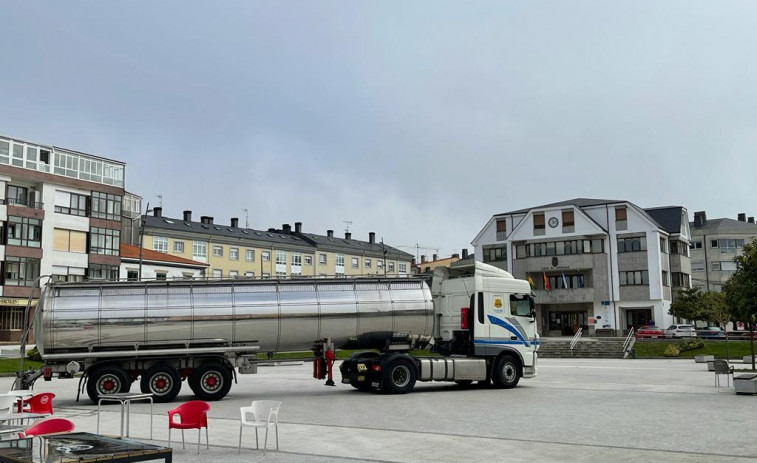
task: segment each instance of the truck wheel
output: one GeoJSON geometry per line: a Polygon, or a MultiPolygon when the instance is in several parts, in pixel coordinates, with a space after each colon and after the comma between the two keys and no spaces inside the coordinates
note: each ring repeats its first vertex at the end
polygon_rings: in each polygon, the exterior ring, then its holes
{"type": "Polygon", "coordinates": [[[159,403],[171,402],[177,396],[181,389],[182,385],[181,378],[177,371],[169,365],[163,364],[155,364],[143,374],[140,383],[140,388],[143,393],[149,393],[153,394],[154,402],[159,403]]]}
{"type": "Polygon", "coordinates": [[[415,368],[407,359],[397,359],[390,362],[383,372],[382,390],[391,394],[403,394],[411,391],[414,387],[416,380],[416,373],[415,368]]]}
{"type": "Polygon", "coordinates": [[[494,369],[492,373],[492,380],[495,387],[507,389],[515,387],[518,383],[520,378],[520,366],[518,361],[510,355],[502,355],[494,362],[494,369]]]}
{"type": "Polygon", "coordinates": [[[228,367],[216,362],[208,362],[201,365],[190,375],[189,380],[190,386],[197,397],[202,400],[211,401],[219,400],[227,395],[231,387],[232,375],[228,367]]]}
{"type": "Polygon", "coordinates": [[[127,373],[123,368],[116,366],[104,366],[89,374],[86,387],[89,398],[96,404],[99,402],[99,396],[104,395],[117,393],[128,392],[130,388],[131,383],[127,373]]]}

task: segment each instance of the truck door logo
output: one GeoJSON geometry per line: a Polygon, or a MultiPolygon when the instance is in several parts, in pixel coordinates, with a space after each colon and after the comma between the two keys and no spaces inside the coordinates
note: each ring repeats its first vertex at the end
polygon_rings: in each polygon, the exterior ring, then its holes
{"type": "Polygon", "coordinates": [[[494,301],[494,307],[499,308],[501,308],[503,304],[502,305],[502,300],[500,298],[496,298],[494,301]]]}

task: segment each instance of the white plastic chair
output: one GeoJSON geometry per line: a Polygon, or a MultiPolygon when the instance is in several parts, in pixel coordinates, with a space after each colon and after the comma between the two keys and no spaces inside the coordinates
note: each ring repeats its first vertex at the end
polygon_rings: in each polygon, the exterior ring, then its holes
{"type": "Polygon", "coordinates": [[[11,415],[16,411],[16,396],[10,395],[0,394],[0,417],[4,416],[11,415]]]}
{"type": "Polygon", "coordinates": [[[274,426],[276,435],[276,449],[278,450],[279,446],[278,441],[278,412],[282,402],[270,400],[263,400],[259,401],[252,401],[251,406],[240,408],[241,418],[240,424],[239,447],[238,452],[241,453],[242,429],[246,426],[255,428],[256,438],[256,448],[259,449],[258,428],[266,428],[266,432],[263,451],[264,455],[267,447],[268,430],[272,424],[274,426]]]}

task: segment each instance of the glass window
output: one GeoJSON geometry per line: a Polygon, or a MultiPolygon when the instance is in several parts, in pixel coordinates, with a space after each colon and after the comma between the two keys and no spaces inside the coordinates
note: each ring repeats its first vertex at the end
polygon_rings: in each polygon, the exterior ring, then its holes
{"type": "Polygon", "coordinates": [[[344,265],[344,255],[342,254],[336,254],[335,257],[335,265],[343,267],[344,265]]]}
{"type": "Polygon", "coordinates": [[[402,274],[407,273],[407,265],[405,262],[401,262],[399,263],[398,264],[398,272],[402,274]]]}
{"type": "Polygon", "coordinates": [[[237,248],[230,248],[229,251],[229,259],[232,260],[239,260],[239,249],[237,248]]]}
{"type": "Polygon", "coordinates": [[[498,241],[502,241],[506,239],[506,220],[504,219],[498,219],[496,222],[496,238],[498,241]]]}
{"type": "Polygon", "coordinates": [[[246,249],[246,261],[254,261],[255,259],[255,250],[251,249],[246,249]]]}
{"type": "Polygon", "coordinates": [[[8,185],[6,193],[6,204],[10,205],[27,206],[31,206],[29,199],[28,188],[12,185],[8,185]]]}
{"type": "Polygon", "coordinates": [[[87,204],[88,196],[61,191],[55,191],[55,206],[54,211],[57,213],[80,216],[87,216],[87,204]]]}
{"type": "Polygon", "coordinates": [[[312,264],[312,256],[304,256],[304,264],[308,266],[311,266],[312,264]]]}
{"type": "Polygon", "coordinates": [[[262,251],[261,254],[261,259],[264,261],[270,261],[270,252],[268,251],[262,251]]]}
{"type": "Polygon", "coordinates": [[[216,257],[222,257],[223,255],[223,247],[218,245],[214,245],[213,248],[213,256],[216,257]]]}
{"type": "Polygon", "coordinates": [[[120,230],[93,227],[90,232],[90,253],[116,256],[120,255],[120,230]]]}
{"type": "Polygon", "coordinates": [[[121,220],[122,196],[93,191],[91,199],[91,217],[100,218],[110,220],[121,220]]]}
{"type": "Polygon", "coordinates": [[[168,253],[168,239],[165,237],[154,236],[153,241],[153,250],[156,251],[164,253],[168,253]]]}
{"type": "Polygon", "coordinates": [[[359,267],[359,259],[355,257],[354,256],[351,260],[352,268],[355,269],[359,267]]]}
{"type": "Polygon", "coordinates": [[[296,266],[301,266],[302,264],[302,257],[301,253],[297,252],[292,252],[291,257],[291,265],[296,266]]]}
{"type": "Polygon", "coordinates": [[[6,244],[11,245],[37,248],[41,248],[41,239],[42,229],[40,220],[23,217],[19,217],[9,216],[6,226],[6,244]]]}
{"type": "Polygon", "coordinates": [[[390,261],[389,263],[388,261],[388,271],[390,272],[394,272],[395,270],[395,263],[390,261]]]}
{"type": "Polygon", "coordinates": [[[90,266],[87,270],[87,278],[91,280],[118,280],[119,276],[119,267],[101,264],[90,264],[90,266]]]}
{"type": "Polygon", "coordinates": [[[287,255],[286,251],[282,251],[278,250],[276,252],[275,260],[276,258],[275,263],[278,265],[286,265],[286,260],[287,262],[286,255],[287,255]]]}
{"type": "Polygon", "coordinates": [[[200,260],[204,261],[207,257],[207,242],[202,241],[198,241],[194,240],[193,243],[193,259],[200,260]]]}
{"type": "Polygon", "coordinates": [[[364,261],[364,267],[366,268],[370,268],[372,267],[372,263],[371,259],[367,259],[367,257],[364,261]]]}
{"type": "Polygon", "coordinates": [[[222,270],[220,269],[213,269],[212,273],[212,277],[218,279],[222,278],[222,270]]]}
{"type": "Polygon", "coordinates": [[[320,253],[319,256],[319,264],[324,265],[327,263],[327,255],[324,253],[320,253]]]}
{"type": "Polygon", "coordinates": [[[510,302],[511,314],[517,316],[530,316],[532,313],[533,302],[530,296],[525,294],[512,294],[510,297],[510,302]]]}
{"type": "Polygon", "coordinates": [[[5,261],[5,280],[4,284],[10,286],[32,286],[36,278],[40,277],[40,259],[21,257],[6,256],[5,261]]]}
{"type": "Polygon", "coordinates": [[[184,243],[185,242],[176,240],[173,245],[173,252],[176,253],[184,253],[185,248],[184,247],[184,243]]]}

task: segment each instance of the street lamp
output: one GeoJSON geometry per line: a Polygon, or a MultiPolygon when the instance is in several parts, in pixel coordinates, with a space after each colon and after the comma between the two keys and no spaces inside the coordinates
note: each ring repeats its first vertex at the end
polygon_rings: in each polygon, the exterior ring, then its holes
{"type": "Polygon", "coordinates": [[[145,216],[140,217],[140,223],[139,246],[139,260],[138,281],[142,281],[142,272],[143,250],[143,245],[144,229],[146,221],[146,215],[153,211],[149,207],[149,203],[147,203],[145,212],[145,216]]]}

